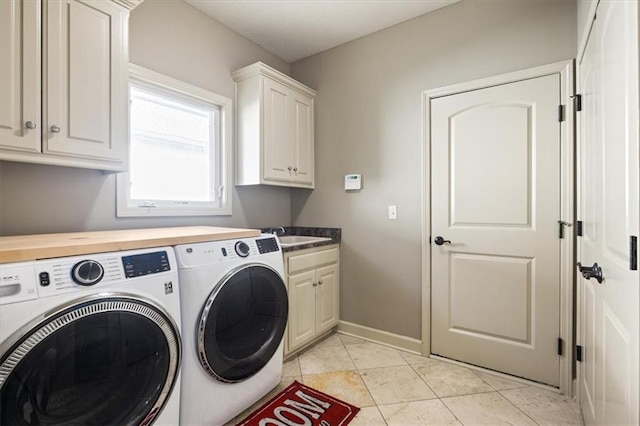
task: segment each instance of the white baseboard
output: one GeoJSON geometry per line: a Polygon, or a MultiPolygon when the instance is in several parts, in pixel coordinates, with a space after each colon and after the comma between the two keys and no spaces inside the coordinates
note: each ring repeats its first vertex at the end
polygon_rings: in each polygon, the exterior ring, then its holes
{"type": "Polygon", "coordinates": [[[344,321],[340,321],[338,325],[338,332],[347,335],[387,346],[420,355],[422,344],[421,340],[416,339],[364,326],[344,321]]]}

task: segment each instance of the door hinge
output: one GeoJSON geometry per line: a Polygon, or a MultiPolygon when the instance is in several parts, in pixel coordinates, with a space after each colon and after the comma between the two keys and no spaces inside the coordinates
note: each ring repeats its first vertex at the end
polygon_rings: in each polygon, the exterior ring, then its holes
{"type": "Polygon", "coordinates": [[[630,270],[634,270],[634,271],[638,269],[637,260],[637,253],[638,249],[637,244],[637,236],[630,236],[630,270]]]}
{"type": "Polygon", "coordinates": [[[583,360],[583,350],[582,346],[578,345],[576,347],[576,359],[578,362],[582,362],[583,360]]]}
{"type": "Polygon", "coordinates": [[[564,111],[565,111],[564,105],[559,105],[558,110],[558,121],[561,122],[565,121],[565,115],[564,111]]]}
{"type": "Polygon", "coordinates": [[[561,356],[563,355],[563,339],[559,337],[557,343],[557,354],[561,356]]]}
{"type": "Polygon", "coordinates": [[[581,221],[577,221],[576,226],[576,235],[582,237],[583,235],[583,222],[581,221]]]}
{"type": "Polygon", "coordinates": [[[573,96],[570,97],[573,99],[574,99],[574,107],[576,112],[582,111],[582,99],[581,94],[577,94],[573,96]]]}
{"type": "Polygon", "coordinates": [[[564,239],[564,227],[571,227],[572,225],[572,224],[565,221],[559,220],[558,219],[559,229],[559,237],[560,239],[564,239]]]}

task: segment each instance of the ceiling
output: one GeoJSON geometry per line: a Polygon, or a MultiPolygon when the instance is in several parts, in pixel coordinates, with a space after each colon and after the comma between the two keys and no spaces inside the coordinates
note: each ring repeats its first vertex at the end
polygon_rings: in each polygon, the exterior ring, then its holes
{"type": "Polygon", "coordinates": [[[275,0],[184,0],[224,25],[241,34],[282,59],[290,63],[427,13],[460,1],[460,0],[275,0]]]}

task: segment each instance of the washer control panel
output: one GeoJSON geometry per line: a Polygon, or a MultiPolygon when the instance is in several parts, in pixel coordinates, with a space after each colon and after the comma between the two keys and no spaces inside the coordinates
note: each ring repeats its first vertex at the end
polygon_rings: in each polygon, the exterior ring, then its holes
{"type": "Polygon", "coordinates": [[[94,288],[100,288],[121,283],[151,275],[167,273],[175,269],[175,261],[170,248],[153,249],[108,253],[44,260],[35,262],[35,277],[40,297],[50,296],[89,287],[94,288]]]}
{"type": "MultiPolygon", "coordinates": [[[[104,275],[104,269],[100,263],[94,260],[82,260],[74,265],[71,272],[71,278],[76,283],[85,286],[91,286],[98,283],[104,275]]],[[[46,272],[42,272],[39,274],[40,278],[40,285],[46,284],[42,277],[49,274],[46,272]]],[[[48,279],[47,284],[43,286],[48,285],[48,279]]]]}
{"type": "Polygon", "coordinates": [[[277,242],[275,237],[268,237],[270,238],[257,239],[256,242],[257,247],[260,254],[266,254],[264,253],[274,252],[279,250],[277,242]]]}
{"type": "Polygon", "coordinates": [[[25,301],[37,298],[37,278],[36,278],[34,262],[22,262],[24,263],[4,264],[0,264],[0,305],[25,301]]]}
{"type": "Polygon", "coordinates": [[[127,256],[123,256],[122,261],[126,277],[129,278],[137,277],[161,272],[170,271],[170,265],[168,256],[166,251],[160,251],[158,252],[149,253],[127,256]]]}
{"type": "Polygon", "coordinates": [[[238,255],[239,256],[244,258],[250,255],[250,248],[248,244],[243,241],[238,241],[235,245],[235,251],[238,255]]]}

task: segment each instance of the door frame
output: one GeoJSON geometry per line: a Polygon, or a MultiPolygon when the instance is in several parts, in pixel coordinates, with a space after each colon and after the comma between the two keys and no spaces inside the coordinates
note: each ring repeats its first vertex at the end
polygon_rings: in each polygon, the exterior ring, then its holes
{"type": "MultiPolygon", "coordinates": [[[[560,75],[560,102],[564,107],[564,121],[560,122],[561,164],[560,184],[561,188],[560,215],[558,219],[574,225],[575,220],[575,116],[572,97],[575,93],[574,60],[567,60],[546,65],[429,90],[422,92],[422,225],[422,355],[429,356],[431,352],[431,246],[429,242],[431,231],[431,105],[433,99],[454,94],[540,77],[556,74],[560,75]]],[[[569,228],[565,227],[565,238],[560,240],[560,337],[563,341],[563,354],[560,360],[559,392],[573,397],[574,331],[575,312],[574,307],[575,285],[575,226],[569,228]]]]}

